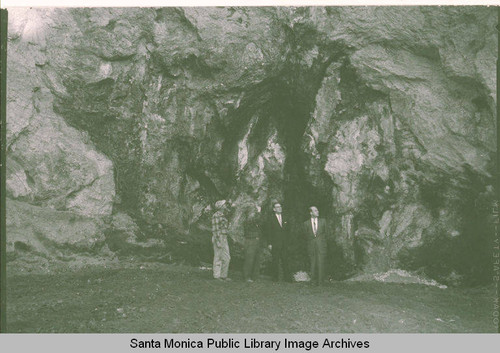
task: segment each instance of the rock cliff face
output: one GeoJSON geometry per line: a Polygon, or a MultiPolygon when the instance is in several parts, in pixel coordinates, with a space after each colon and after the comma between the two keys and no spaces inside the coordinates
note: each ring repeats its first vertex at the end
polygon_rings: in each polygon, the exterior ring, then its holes
{"type": "MultiPolygon", "coordinates": [[[[473,7],[347,8],[239,8],[44,9],[18,9],[9,11],[8,78],[8,216],[9,248],[30,246],[49,256],[54,252],[38,240],[52,239],[62,247],[95,239],[101,247],[107,239],[156,239],[165,256],[190,257],[190,261],[209,261],[209,208],[217,198],[231,199],[234,207],[230,216],[236,257],[242,233],[241,223],[250,209],[258,206],[268,213],[270,198],[280,198],[295,224],[307,219],[307,207],[314,203],[331,223],[330,263],[334,277],[343,278],[358,270],[367,272],[399,267],[422,271],[445,282],[450,277],[479,282],[488,277],[483,255],[488,246],[488,206],[494,192],[496,97],[497,18],[495,9],[473,7]],[[33,220],[22,222],[33,215],[65,225],[64,235],[49,227],[37,227],[33,220]],[[455,261],[469,251],[468,261],[455,261]],[[93,225],[79,231],[84,222],[93,225]]],[[[305,260],[299,233],[291,241],[295,269],[303,269],[305,260]]]]}

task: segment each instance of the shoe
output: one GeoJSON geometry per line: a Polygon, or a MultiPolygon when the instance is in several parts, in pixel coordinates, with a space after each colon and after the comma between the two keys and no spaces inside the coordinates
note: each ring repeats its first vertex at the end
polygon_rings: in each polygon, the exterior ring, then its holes
{"type": "Polygon", "coordinates": [[[246,282],[251,283],[255,282],[251,279],[247,279],[246,282]]]}
{"type": "Polygon", "coordinates": [[[228,277],[222,279],[225,281],[229,281],[227,282],[232,281],[232,279],[228,277]]]}

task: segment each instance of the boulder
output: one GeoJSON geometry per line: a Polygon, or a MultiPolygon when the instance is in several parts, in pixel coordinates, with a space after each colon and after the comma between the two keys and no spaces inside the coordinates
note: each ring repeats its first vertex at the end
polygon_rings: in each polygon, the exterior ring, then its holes
{"type": "Polygon", "coordinates": [[[87,216],[68,211],[61,211],[32,205],[7,198],[6,207],[8,211],[6,219],[6,236],[7,253],[18,251],[30,251],[48,258],[52,257],[63,259],[70,256],[74,253],[94,255],[98,255],[104,244],[105,239],[103,231],[105,220],[87,216]]]}
{"type": "Polygon", "coordinates": [[[95,149],[87,134],[69,126],[62,117],[55,113],[52,106],[54,97],[53,85],[47,85],[47,71],[41,69],[50,58],[49,54],[53,48],[46,42],[57,11],[48,9],[38,9],[30,11],[18,9],[13,11],[9,26],[9,46],[8,65],[7,146],[7,196],[33,204],[63,211],[70,210],[78,214],[90,216],[101,216],[111,214],[115,191],[113,165],[109,159],[95,149]]]}

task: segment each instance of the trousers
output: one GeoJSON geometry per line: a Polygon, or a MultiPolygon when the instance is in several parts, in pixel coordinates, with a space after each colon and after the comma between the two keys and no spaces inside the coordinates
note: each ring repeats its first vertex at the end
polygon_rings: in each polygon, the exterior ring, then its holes
{"type": "Polygon", "coordinates": [[[311,280],[321,284],[325,278],[325,267],[327,250],[326,248],[326,244],[319,239],[312,239],[309,244],[310,269],[311,276],[311,280]]]}
{"type": "Polygon", "coordinates": [[[255,238],[251,239],[247,238],[245,241],[245,257],[243,270],[245,279],[250,279],[255,280],[259,277],[261,247],[259,238],[255,238]]]}
{"type": "Polygon", "coordinates": [[[229,249],[227,238],[222,238],[220,246],[217,246],[216,242],[212,239],[214,252],[213,267],[213,278],[227,278],[230,259],[231,259],[229,249]]]}
{"type": "Polygon", "coordinates": [[[274,281],[278,281],[280,278],[280,264],[281,262],[281,267],[283,271],[283,277],[284,281],[291,281],[291,276],[289,271],[288,260],[288,254],[287,250],[283,247],[279,247],[273,246],[272,251],[272,264],[271,262],[272,270],[272,276],[274,281]]]}

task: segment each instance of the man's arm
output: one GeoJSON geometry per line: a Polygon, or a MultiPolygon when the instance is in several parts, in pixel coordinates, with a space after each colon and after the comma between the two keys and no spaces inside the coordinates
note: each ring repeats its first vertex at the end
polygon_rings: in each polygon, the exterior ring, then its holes
{"type": "Polygon", "coordinates": [[[262,229],[262,233],[264,241],[267,247],[268,247],[270,251],[272,248],[270,236],[270,224],[269,219],[265,219],[263,223],[262,229]]]}

